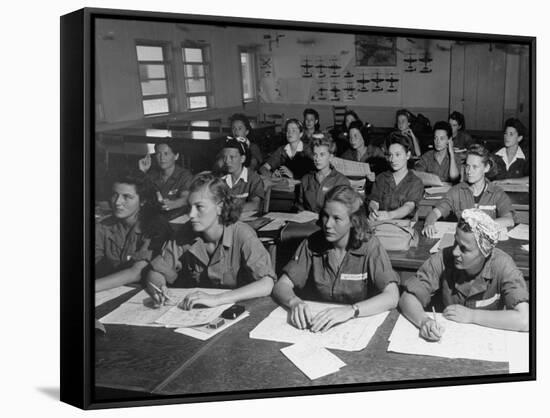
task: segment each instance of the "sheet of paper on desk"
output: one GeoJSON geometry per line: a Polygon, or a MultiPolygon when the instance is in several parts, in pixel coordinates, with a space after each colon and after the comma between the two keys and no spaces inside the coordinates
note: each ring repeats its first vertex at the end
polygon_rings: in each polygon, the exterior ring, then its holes
{"type": "Polygon", "coordinates": [[[429,252],[432,254],[437,252],[443,249],[451,246],[454,245],[455,238],[455,234],[453,233],[445,233],[437,243],[431,248],[429,252]]]}
{"type": "Polygon", "coordinates": [[[259,229],[259,231],[273,231],[281,229],[284,225],[285,225],[286,221],[282,219],[275,219],[271,221],[271,222],[264,226],[259,229]]]}
{"type": "Polygon", "coordinates": [[[115,288],[95,293],[95,305],[96,307],[123,294],[136,289],[133,287],[124,286],[120,286],[115,288]]]}
{"type": "Polygon", "coordinates": [[[337,157],[332,159],[332,164],[335,169],[342,174],[346,176],[353,177],[365,177],[371,173],[370,165],[367,163],[360,162],[348,160],[337,157]]]}
{"type": "Polygon", "coordinates": [[[231,304],[226,304],[211,308],[203,308],[187,310],[183,310],[177,306],[174,306],[154,322],[171,328],[190,327],[207,324],[219,317],[224,310],[233,305],[231,304]]]}
{"type": "Polygon", "coordinates": [[[529,185],[527,184],[512,184],[500,183],[499,185],[504,191],[509,193],[512,192],[521,193],[521,192],[525,193],[529,192],[529,185]]]}
{"type": "Polygon", "coordinates": [[[239,220],[244,222],[256,219],[258,216],[258,211],[256,210],[252,211],[246,211],[242,212],[240,217],[239,220]]]}
{"type": "Polygon", "coordinates": [[[522,240],[529,240],[529,225],[525,224],[518,224],[518,225],[509,231],[508,232],[508,237],[515,239],[522,240]]]}
{"type": "Polygon", "coordinates": [[[449,184],[449,186],[429,187],[424,190],[426,194],[426,195],[430,195],[443,194],[450,190],[451,186],[449,184]]]}
{"type": "MultiPolygon", "coordinates": [[[[388,311],[371,317],[359,318],[338,325],[325,332],[313,333],[308,330],[301,330],[293,326],[288,323],[288,313],[284,308],[280,307],[276,309],[250,332],[250,338],[281,342],[294,343],[305,342],[316,346],[347,351],[359,351],[365,348],[376,331],[388,315],[388,311]]],[[[340,307],[340,305],[312,302],[307,302],[314,316],[322,310],[332,307],[340,307]]]]}
{"type": "Polygon", "coordinates": [[[462,358],[489,361],[507,362],[509,357],[506,347],[506,333],[510,332],[480,326],[473,324],[464,324],[446,320],[442,314],[436,314],[437,322],[446,329],[440,342],[428,342],[419,336],[419,330],[410,322],[404,316],[400,315],[389,338],[388,351],[401,353],[452,358],[462,358]]]}
{"type": "Polygon", "coordinates": [[[189,336],[203,341],[207,340],[217,334],[223,331],[229,327],[242,320],[249,316],[249,312],[245,311],[239,316],[233,320],[225,320],[225,324],[220,327],[215,329],[206,327],[206,325],[202,326],[181,328],[176,329],[174,332],[189,336]]]}
{"type": "Polygon", "coordinates": [[[324,348],[319,346],[314,346],[307,343],[298,343],[281,349],[282,353],[311,380],[319,378],[338,371],[347,364],[324,348]]]}
{"type": "Polygon", "coordinates": [[[441,181],[440,177],[432,173],[424,172],[422,171],[412,170],[413,174],[415,174],[422,182],[424,186],[437,186],[439,187],[447,185],[441,181]]]}
{"type": "Polygon", "coordinates": [[[176,224],[184,224],[188,222],[189,220],[189,216],[186,214],[184,214],[180,216],[173,219],[169,221],[169,223],[176,224]]]}
{"type": "Polygon", "coordinates": [[[446,234],[455,234],[456,230],[457,223],[455,222],[446,222],[440,221],[442,222],[437,222],[435,223],[436,233],[434,237],[435,238],[441,238],[446,234]]]}
{"type": "Polygon", "coordinates": [[[270,212],[263,216],[270,218],[270,219],[287,221],[299,223],[304,223],[316,220],[318,219],[319,214],[314,212],[308,211],[302,211],[298,213],[274,212],[270,212]]]}
{"type": "Polygon", "coordinates": [[[509,365],[509,373],[523,373],[529,371],[529,332],[520,332],[506,331],[506,343],[509,365]]]}

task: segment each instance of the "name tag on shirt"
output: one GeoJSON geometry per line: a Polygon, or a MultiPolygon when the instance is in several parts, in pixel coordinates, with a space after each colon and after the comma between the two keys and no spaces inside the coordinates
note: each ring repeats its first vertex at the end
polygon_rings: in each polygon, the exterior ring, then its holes
{"type": "Polygon", "coordinates": [[[358,281],[360,281],[367,280],[368,276],[368,273],[366,272],[362,273],[356,274],[341,274],[341,280],[358,281]]]}
{"type": "Polygon", "coordinates": [[[171,189],[173,190],[169,190],[168,195],[171,196],[177,195],[178,191],[178,189],[171,189]]]}
{"type": "Polygon", "coordinates": [[[477,308],[479,308],[488,306],[492,304],[500,298],[500,294],[497,293],[492,297],[488,299],[476,301],[475,306],[477,308]]]}
{"type": "Polygon", "coordinates": [[[249,195],[249,193],[241,193],[243,194],[238,194],[234,196],[237,198],[241,198],[239,199],[247,198],[249,195]]]}
{"type": "Polygon", "coordinates": [[[496,210],[496,205],[479,205],[478,208],[482,210],[496,210]]]}
{"type": "Polygon", "coordinates": [[[327,193],[330,189],[330,187],[324,186],[326,187],[322,187],[322,191],[323,193],[327,193]]]}

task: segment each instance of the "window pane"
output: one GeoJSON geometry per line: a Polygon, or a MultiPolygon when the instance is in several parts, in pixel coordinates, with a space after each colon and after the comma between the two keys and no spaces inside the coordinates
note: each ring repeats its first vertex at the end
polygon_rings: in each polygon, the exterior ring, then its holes
{"type": "Polygon", "coordinates": [[[205,92],[206,90],[206,80],[203,78],[199,79],[187,79],[186,82],[186,89],[187,93],[198,93],[205,92]]]}
{"type": "Polygon", "coordinates": [[[146,81],[141,83],[143,96],[166,94],[167,94],[167,88],[165,80],[154,80],[150,81],[146,81]]]}
{"type": "Polygon", "coordinates": [[[203,108],[207,107],[207,100],[206,96],[196,96],[194,97],[190,97],[189,100],[189,107],[190,109],[203,108]]]}
{"type": "Polygon", "coordinates": [[[201,77],[205,77],[205,69],[203,65],[201,64],[194,64],[190,65],[185,65],[185,76],[188,77],[198,78],[201,77]]]}
{"type": "Polygon", "coordinates": [[[187,62],[202,62],[203,58],[202,49],[198,48],[184,48],[184,60],[187,62]]]}
{"type": "Polygon", "coordinates": [[[163,61],[163,48],[160,46],[140,46],[136,46],[137,50],[138,61],[163,61]]]}
{"type": "Polygon", "coordinates": [[[247,53],[241,53],[241,68],[242,76],[243,98],[245,100],[254,99],[254,87],[252,75],[253,74],[252,67],[252,63],[251,54],[247,53]]]}
{"type": "Polygon", "coordinates": [[[162,98],[158,99],[144,100],[143,102],[144,114],[147,115],[161,113],[168,113],[169,111],[168,98],[162,98]]]}
{"type": "Polygon", "coordinates": [[[140,79],[145,80],[153,78],[166,78],[164,65],[141,64],[139,67],[140,73],[140,79]]]}

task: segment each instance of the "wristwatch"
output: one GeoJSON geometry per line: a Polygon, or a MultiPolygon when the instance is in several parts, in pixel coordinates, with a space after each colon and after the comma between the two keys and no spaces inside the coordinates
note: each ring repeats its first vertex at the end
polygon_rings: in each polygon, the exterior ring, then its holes
{"type": "Polygon", "coordinates": [[[358,317],[360,312],[359,308],[356,304],[352,304],[351,306],[354,311],[354,313],[353,318],[357,318],[358,317]]]}

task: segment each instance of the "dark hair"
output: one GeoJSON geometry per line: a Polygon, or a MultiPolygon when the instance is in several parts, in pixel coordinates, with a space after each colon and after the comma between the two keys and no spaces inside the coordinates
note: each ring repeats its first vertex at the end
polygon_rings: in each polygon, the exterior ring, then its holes
{"type": "Polygon", "coordinates": [[[320,121],[319,114],[315,109],[311,108],[306,108],[303,112],[303,117],[304,121],[303,123],[305,127],[305,119],[307,114],[313,115],[316,121],[314,128],[316,131],[320,129],[320,126],[319,119],[320,121]]]}
{"type": "Polygon", "coordinates": [[[249,120],[247,116],[241,113],[235,113],[230,117],[230,121],[231,125],[236,121],[241,121],[245,126],[245,128],[249,131],[249,135],[252,131],[252,128],[249,120]]]}
{"type": "Polygon", "coordinates": [[[285,134],[286,133],[288,126],[288,125],[292,123],[297,125],[299,129],[300,132],[303,132],[304,128],[302,122],[295,118],[290,118],[285,121],[284,130],[285,134]]]}
{"type": "Polygon", "coordinates": [[[355,249],[359,248],[362,244],[370,239],[371,235],[371,229],[368,222],[366,210],[361,197],[351,186],[345,185],[339,185],[330,189],[325,196],[324,206],[329,202],[338,202],[342,204],[347,208],[351,223],[351,227],[348,245],[349,248],[355,249]]]}
{"type": "Polygon", "coordinates": [[[361,120],[355,111],[351,110],[347,110],[344,114],[343,118],[342,127],[342,131],[347,132],[349,132],[349,128],[346,127],[346,119],[348,115],[352,115],[355,119],[355,121],[358,121],[362,123],[361,120]]]}
{"type": "Polygon", "coordinates": [[[402,146],[405,150],[405,152],[410,152],[413,148],[412,141],[410,140],[412,139],[398,131],[395,131],[391,132],[388,140],[388,144],[387,148],[389,153],[389,147],[393,144],[398,144],[402,146]]]}
{"type": "Polygon", "coordinates": [[[446,121],[439,121],[435,123],[433,127],[433,132],[435,136],[436,129],[437,130],[442,130],[446,131],[448,139],[452,138],[452,129],[450,124],[446,121]]]}
{"type": "Polygon", "coordinates": [[[158,152],[158,147],[162,145],[165,145],[169,147],[171,151],[175,154],[180,154],[179,148],[177,143],[176,142],[172,140],[167,140],[169,141],[159,142],[155,143],[154,146],[155,152],[158,152]]]}
{"type": "Polygon", "coordinates": [[[396,122],[400,115],[401,116],[405,116],[410,124],[411,122],[412,124],[412,114],[406,109],[398,109],[400,110],[396,111],[396,122]]]}
{"type": "Polygon", "coordinates": [[[249,148],[246,142],[232,137],[228,137],[225,142],[223,146],[223,148],[234,148],[238,150],[240,154],[248,157],[249,152],[249,148]]]}
{"type": "Polygon", "coordinates": [[[189,194],[207,188],[217,201],[222,203],[222,209],[219,218],[220,223],[226,226],[235,223],[239,218],[241,213],[242,207],[238,199],[233,196],[229,187],[224,180],[208,172],[196,174],[190,185],[189,194]]]}
{"type": "Polygon", "coordinates": [[[509,127],[513,128],[517,131],[518,135],[524,137],[523,139],[525,139],[525,134],[526,136],[527,132],[526,128],[520,120],[516,118],[510,118],[505,121],[504,126],[504,131],[509,127]]]}
{"type": "Polygon", "coordinates": [[[329,153],[333,154],[336,152],[337,146],[333,139],[330,136],[322,134],[315,134],[312,138],[312,139],[310,143],[311,150],[312,152],[314,147],[325,146],[328,148],[329,153]]]}
{"type": "Polygon", "coordinates": [[[477,156],[481,158],[484,165],[488,165],[490,168],[488,172],[486,173],[486,177],[493,178],[498,174],[498,169],[493,157],[487,149],[483,145],[479,144],[473,144],[468,147],[466,154],[466,160],[469,155],[473,155],[477,156]]]}
{"type": "Polygon", "coordinates": [[[451,119],[456,121],[460,127],[459,126],[459,131],[461,131],[465,129],[465,119],[463,114],[457,111],[453,111],[449,116],[448,118],[449,120],[451,119]]]}

